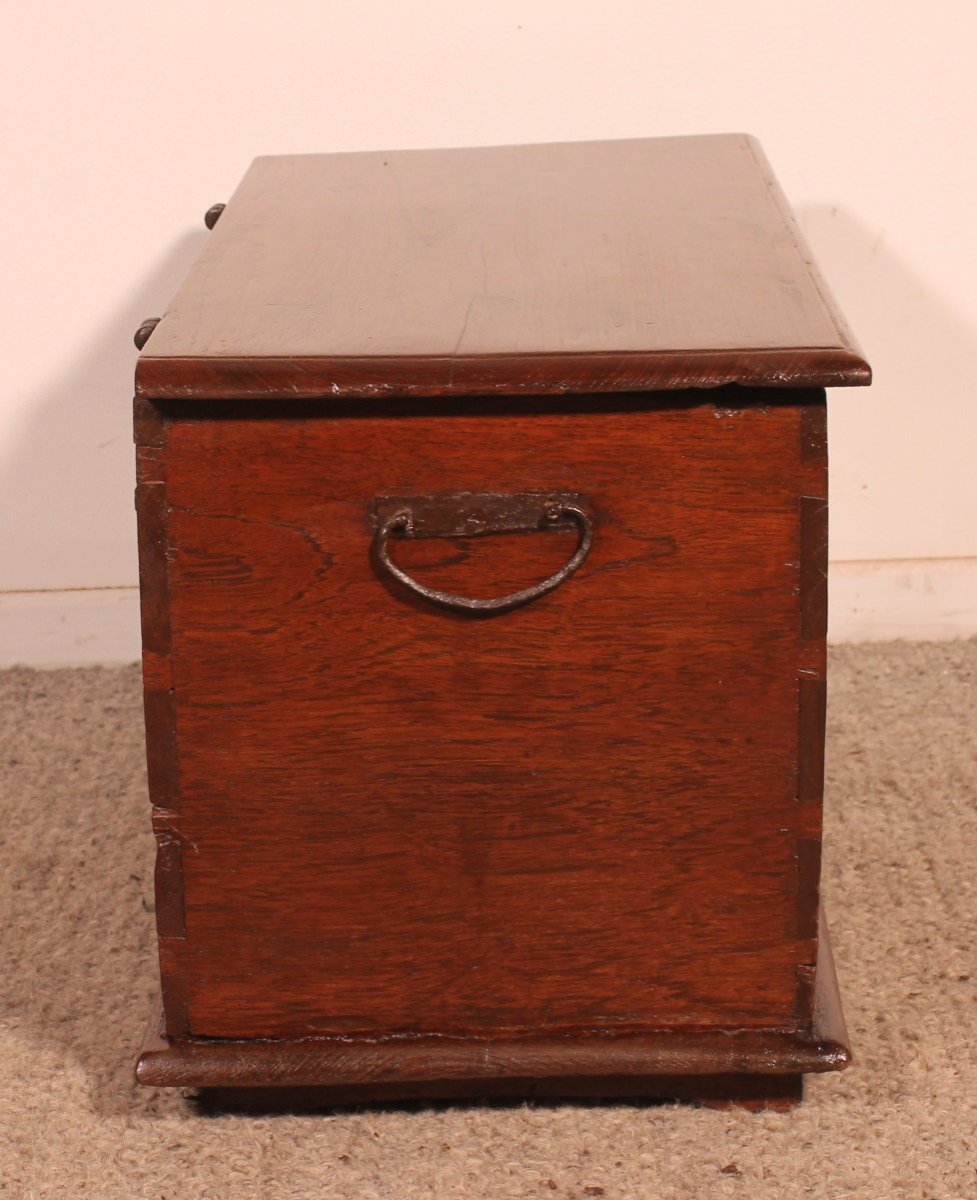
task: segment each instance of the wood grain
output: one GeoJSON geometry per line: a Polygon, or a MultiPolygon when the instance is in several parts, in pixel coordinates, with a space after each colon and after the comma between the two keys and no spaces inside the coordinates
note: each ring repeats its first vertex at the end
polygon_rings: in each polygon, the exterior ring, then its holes
{"type": "Polygon", "coordinates": [[[152,809],[152,827],[157,846],[154,882],[162,993],[171,1031],[184,1032],[189,1028],[184,980],[170,969],[166,946],[185,937],[183,877],[183,843],[178,831],[179,790],[178,751],[172,672],[170,601],[168,578],[169,541],[168,512],[165,491],[165,424],[152,404],[137,398],[134,405],[134,434],[137,445],[137,476],[136,503],[138,530],[142,648],[148,784],[152,809]]]}
{"type": "MultiPolygon", "coordinates": [[[[819,822],[819,795],[798,804],[798,672],[818,649],[802,632],[801,494],[816,493],[824,462],[809,450],[812,423],[824,422],[822,393],[790,392],[779,405],[741,391],[718,408],[707,394],[522,403],[518,412],[430,403],[409,416],[299,407],[295,416],[166,414],[155,452],[164,469],[172,695],[177,739],[178,795],[168,829],[180,840],[186,937],[162,940],[164,976],[180,982],[185,1003],[167,1011],[169,1033],[228,1038],[387,1033],[475,1037],[680,1028],[807,1029],[812,999],[799,1000],[798,971],[814,972],[818,880],[799,865],[819,822]],[[479,621],[436,610],[376,577],[369,558],[375,496],[553,489],[589,495],[598,521],[593,551],[580,571],[553,594],[505,616],[479,621]]],[[[525,587],[566,561],[571,532],[401,542],[397,560],[434,585],[479,595],[525,587]]]]}
{"type": "Polygon", "coordinates": [[[137,1071],[139,1081],[152,1086],[188,1086],[225,1089],[228,1104],[241,1097],[243,1089],[265,1086],[280,1091],[279,1103],[311,1102],[332,1104],[410,1098],[518,1095],[545,1098],[572,1096],[718,1097],[723,1088],[736,1090],[741,1101],[751,1092],[745,1077],[754,1075],[753,1093],[774,1091],[774,1077],[844,1069],[851,1059],[824,919],[815,980],[811,1026],[801,1033],[772,1030],[660,1030],[637,1034],[607,1034],[585,1037],[500,1039],[352,1039],[306,1038],[295,1041],[215,1041],[167,1038],[161,1012],[154,1014],[147,1029],[137,1071]],[[302,1097],[293,1091],[302,1087],[318,1089],[302,1097]]]}
{"type": "Polygon", "coordinates": [[[773,387],[851,385],[869,383],[870,370],[821,280],[757,143],[745,134],[544,145],[257,158],[139,360],[136,390],[146,397],[257,398],[272,404],[298,396],[351,397],[647,391],[739,384],[773,387]]]}
{"type": "MultiPolygon", "coordinates": [[[[826,405],[806,405],[800,417],[800,468],[802,493],[798,511],[800,542],[800,648],[797,678],[798,741],[796,798],[798,805],[798,824],[802,832],[797,841],[796,862],[798,885],[797,936],[817,939],[822,845],[822,807],[825,745],[828,542],[828,514],[827,491],[828,471],[826,405]]],[[[809,1019],[813,1002],[812,963],[799,963],[797,971],[797,1011],[800,1019],[809,1019]]]]}
{"type": "Polygon", "coordinates": [[[689,1031],[663,1030],[630,1036],[513,1041],[419,1037],[401,1041],[369,1042],[360,1039],[310,1038],[298,1040],[209,1041],[203,1038],[172,1042],[157,1035],[149,1041],[141,1059],[138,1081],[153,1086],[309,1086],[317,1083],[335,1087],[428,1080],[579,1078],[595,1075],[605,1081],[615,1077],[669,1075],[821,1072],[842,1069],[848,1062],[848,1051],[839,1043],[809,1040],[785,1031],[689,1031]]]}
{"type": "Polygon", "coordinates": [[[602,143],[265,158],[253,165],[137,364],[136,430],[146,712],[164,1020],[139,1061],[143,1083],[221,1088],[227,1098],[314,1087],[325,1103],[436,1096],[693,1096],[786,1107],[800,1096],[800,1072],[843,1067],[850,1057],[818,901],[824,749],[827,538],[825,387],[869,382],[870,370],[827,291],[755,140],[731,135],[602,143]],[[388,518],[410,496],[426,536],[390,540],[396,566],[434,591],[486,598],[520,592],[560,570],[593,520],[594,543],[578,570],[545,595],[499,616],[448,611],[405,589],[372,550],[380,498],[388,518]],[[573,496],[577,519],[528,521],[526,493],[573,496]],[[497,523],[476,537],[460,503],[497,523]]]}

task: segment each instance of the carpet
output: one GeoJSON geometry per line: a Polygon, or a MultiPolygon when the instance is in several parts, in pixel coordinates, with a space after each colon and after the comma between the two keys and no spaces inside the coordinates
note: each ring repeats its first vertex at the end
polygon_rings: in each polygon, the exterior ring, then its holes
{"type": "Polygon", "coordinates": [[[0,1196],[21,1199],[252,1200],[415,1200],[604,1197],[608,1200],[821,1197],[831,1200],[965,1200],[977,1196],[977,962],[977,754],[977,641],[937,644],[896,643],[834,648],[831,656],[825,894],[856,1063],[846,1073],[809,1078],[804,1105],[790,1114],[725,1112],[674,1105],[475,1106],[265,1117],[201,1115],[190,1095],[137,1089],[131,1072],[156,989],[151,906],[152,840],[148,832],[138,673],[135,668],[0,672],[0,1196]]]}

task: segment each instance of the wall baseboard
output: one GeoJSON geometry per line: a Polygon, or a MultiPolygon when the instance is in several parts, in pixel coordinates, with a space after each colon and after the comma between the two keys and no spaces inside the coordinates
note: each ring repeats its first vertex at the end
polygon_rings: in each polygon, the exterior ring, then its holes
{"type": "Polygon", "coordinates": [[[139,588],[119,587],[55,591],[0,593],[0,667],[19,665],[48,668],[102,664],[111,665],[137,661],[140,657],[139,588]]]}
{"type": "MultiPolygon", "coordinates": [[[[830,570],[830,642],[878,641],[901,638],[915,640],[945,640],[977,636],[977,558],[898,560],[832,563],[830,570]]],[[[0,668],[19,664],[45,668],[133,662],[140,657],[139,589],[121,587],[56,591],[0,593],[0,668]]]]}
{"type": "Polygon", "coordinates": [[[977,558],[945,558],[840,562],[829,564],[829,642],[879,641],[896,639],[934,641],[968,638],[977,635],[977,558]]]}

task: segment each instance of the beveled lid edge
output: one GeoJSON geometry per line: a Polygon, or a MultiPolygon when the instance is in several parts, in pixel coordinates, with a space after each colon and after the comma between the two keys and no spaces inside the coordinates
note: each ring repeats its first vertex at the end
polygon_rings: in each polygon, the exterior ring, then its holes
{"type": "Polygon", "coordinates": [[[511,396],[670,391],[720,387],[734,384],[769,388],[866,386],[872,382],[871,367],[856,347],[843,345],[740,351],[696,351],[453,357],[326,358],[316,357],[270,358],[200,358],[141,355],[136,367],[136,394],[149,399],[352,399],[454,396],[511,396]]]}

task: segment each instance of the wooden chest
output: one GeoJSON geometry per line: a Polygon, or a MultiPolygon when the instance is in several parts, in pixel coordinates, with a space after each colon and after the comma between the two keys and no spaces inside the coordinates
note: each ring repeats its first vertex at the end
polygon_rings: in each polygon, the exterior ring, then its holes
{"type": "Polygon", "coordinates": [[[849,1057],[818,900],[825,689],[826,467],[824,387],[869,383],[869,370],[820,280],[755,141],[734,135],[487,149],[258,158],[221,215],[198,262],[146,344],[136,371],[136,428],[148,759],[158,854],[156,889],[163,1004],[137,1067],[142,1083],[223,1089],[316,1087],[323,1101],[466,1095],[674,1095],[790,1103],[805,1072],[841,1068],[849,1057]]]}

